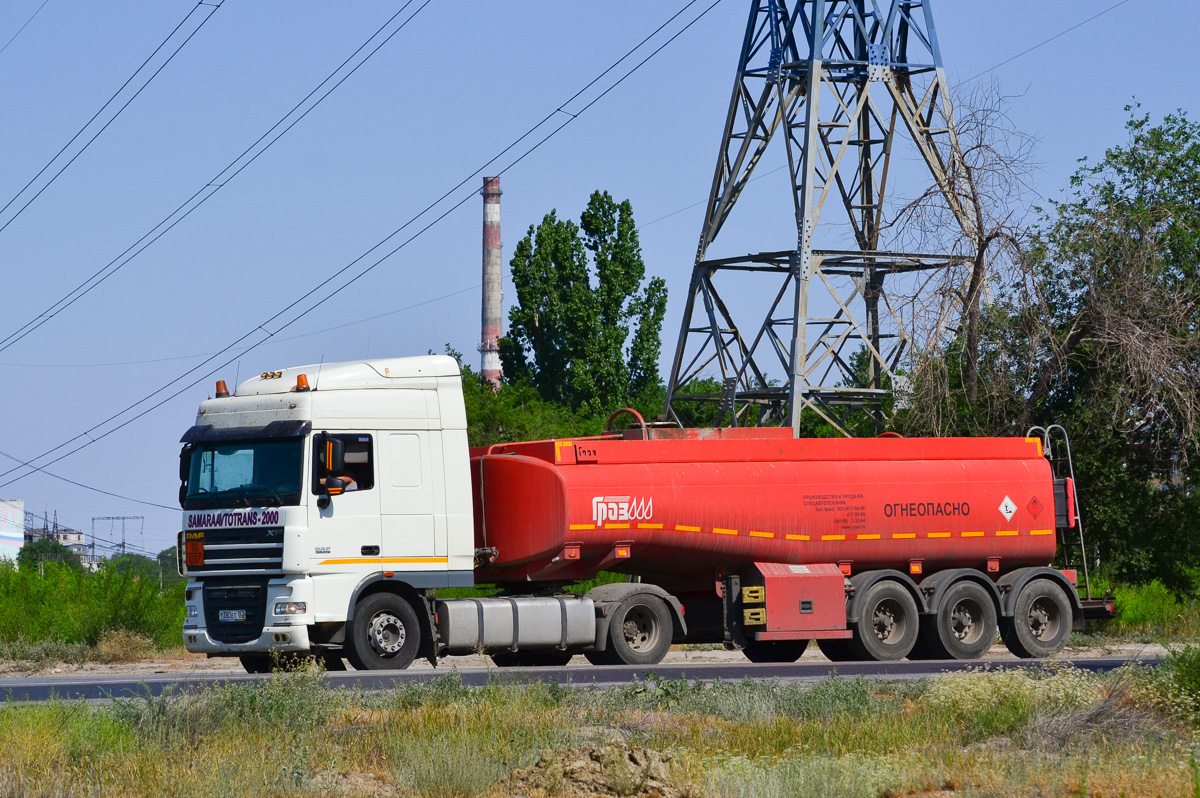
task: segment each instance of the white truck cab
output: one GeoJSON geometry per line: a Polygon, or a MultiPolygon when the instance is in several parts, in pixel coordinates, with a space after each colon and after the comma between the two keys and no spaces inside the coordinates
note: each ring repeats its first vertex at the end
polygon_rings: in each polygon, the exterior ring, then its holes
{"type": "Polygon", "coordinates": [[[183,638],[188,651],[241,657],[247,669],[270,668],[270,652],[329,652],[329,663],[339,662],[343,651],[357,667],[379,667],[370,657],[392,660],[386,667],[404,667],[419,653],[412,637],[432,642],[432,613],[416,594],[425,589],[473,585],[474,538],[466,420],[459,367],[451,357],[427,356],[306,366],[265,373],[242,383],[231,396],[219,382],[217,396],[202,403],[194,426],[182,437],[180,502],[184,509],[178,549],[181,573],[189,577],[183,638]],[[350,651],[348,623],[365,604],[371,604],[370,650],[350,651]],[[412,592],[408,603],[393,600],[412,592]],[[366,602],[375,592],[384,598],[366,602]]]}

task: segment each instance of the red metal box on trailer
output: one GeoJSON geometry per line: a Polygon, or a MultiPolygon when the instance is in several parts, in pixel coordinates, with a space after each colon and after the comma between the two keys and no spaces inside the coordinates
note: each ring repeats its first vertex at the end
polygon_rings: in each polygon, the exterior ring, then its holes
{"type": "Polygon", "coordinates": [[[846,630],[845,576],[836,565],[827,563],[791,564],[755,562],[754,566],[761,578],[761,585],[743,581],[742,602],[746,632],[763,641],[795,639],[799,635],[805,636],[815,632],[846,630]]]}

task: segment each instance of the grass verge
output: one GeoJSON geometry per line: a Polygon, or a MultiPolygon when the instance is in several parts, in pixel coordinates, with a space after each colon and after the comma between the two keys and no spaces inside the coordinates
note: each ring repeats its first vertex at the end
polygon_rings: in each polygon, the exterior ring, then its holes
{"type": "Polygon", "coordinates": [[[886,684],[834,677],[812,686],[752,682],[701,684],[652,678],[621,689],[564,688],[551,685],[465,687],[455,676],[372,695],[331,687],[318,672],[279,673],[259,687],[243,684],[216,686],[194,693],[116,701],[106,706],[63,703],[0,707],[0,794],[219,796],[245,793],[270,796],[353,795],[458,798],[462,796],[638,795],[671,798],[814,795],[875,797],[947,793],[977,796],[1197,795],[1197,722],[1200,710],[1200,650],[1184,649],[1159,671],[1128,669],[1101,677],[1069,668],[1034,672],[976,670],[926,681],[886,684]]]}

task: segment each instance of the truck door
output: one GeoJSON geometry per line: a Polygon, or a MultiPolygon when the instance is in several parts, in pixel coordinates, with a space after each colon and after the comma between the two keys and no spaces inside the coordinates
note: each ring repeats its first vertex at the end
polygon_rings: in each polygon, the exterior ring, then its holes
{"type": "Polygon", "coordinates": [[[381,482],[382,534],[384,557],[396,559],[446,557],[446,545],[444,491],[441,482],[441,431],[419,431],[387,432],[382,455],[381,482]]]}
{"type": "MultiPolygon", "coordinates": [[[[330,497],[329,505],[324,509],[319,509],[315,500],[309,502],[310,535],[315,566],[334,566],[334,570],[341,570],[361,564],[364,571],[378,571],[381,544],[380,493],[376,471],[377,457],[375,436],[361,433],[344,434],[331,433],[333,437],[341,440],[345,447],[345,474],[353,479],[353,485],[342,494],[330,497]]],[[[319,452],[314,451],[310,488],[315,498],[321,495],[319,452]]]]}

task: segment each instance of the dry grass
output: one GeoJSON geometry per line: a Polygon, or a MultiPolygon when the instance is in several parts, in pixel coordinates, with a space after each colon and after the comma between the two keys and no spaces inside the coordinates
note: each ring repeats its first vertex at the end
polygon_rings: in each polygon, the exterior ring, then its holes
{"type": "Polygon", "coordinates": [[[367,695],[329,687],[318,672],[277,674],[261,686],[229,685],[195,693],[121,701],[105,706],[65,703],[0,707],[0,796],[100,795],[105,796],[346,795],[457,798],[464,796],[638,795],[671,798],[795,796],[1071,796],[1082,795],[1197,796],[1195,717],[1169,698],[1193,675],[1181,664],[1157,674],[1138,670],[1100,677],[1068,669],[1034,674],[979,671],[916,683],[884,684],[833,678],[814,686],[747,683],[703,685],[653,680],[615,691],[548,686],[467,688],[454,678],[367,695]]]}

